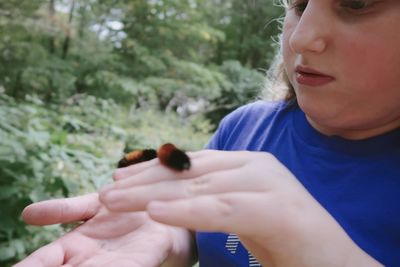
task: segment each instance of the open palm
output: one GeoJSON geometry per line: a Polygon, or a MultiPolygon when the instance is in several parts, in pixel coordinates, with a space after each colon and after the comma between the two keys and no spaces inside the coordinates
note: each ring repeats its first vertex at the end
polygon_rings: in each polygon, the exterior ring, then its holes
{"type": "Polygon", "coordinates": [[[112,213],[106,209],[98,202],[96,193],[72,199],[54,200],[33,204],[24,211],[23,216],[28,223],[39,225],[84,220],[88,220],[57,240],[39,249],[27,258],[16,265],[16,267],[28,266],[32,267],[79,266],[116,266],[147,267],[160,266],[167,259],[173,248],[175,235],[181,234],[184,230],[157,223],[151,220],[145,212],[112,213]]]}

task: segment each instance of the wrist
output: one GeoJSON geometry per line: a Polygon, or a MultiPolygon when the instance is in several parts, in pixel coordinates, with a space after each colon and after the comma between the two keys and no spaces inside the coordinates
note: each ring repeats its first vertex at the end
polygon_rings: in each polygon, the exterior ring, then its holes
{"type": "Polygon", "coordinates": [[[171,227],[170,233],[172,242],[171,247],[169,254],[166,259],[161,266],[164,267],[189,267],[194,265],[197,261],[197,257],[194,233],[186,229],[174,227],[171,227]]]}
{"type": "Polygon", "coordinates": [[[265,236],[260,233],[256,236],[250,237],[241,237],[242,242],[263,265],[268,266],[283,266],[288,267],[292,266],[317,267],[321,266],[330,267],[365,266],[377,267],[382,265],[358,247],[334,218],[316,201],[312,197],[308,197],[303,194],[298,194],[304,197],[295,200],[286,202],[280,208],[285,210],[279,217],[279,223],[273,224],[275,227],[272,235],[265,236]],[[260,251],[260,246],[263,247],[260,251]]]}
{"type": "Polygon", "coordinates": [[[372,257],[369,255],[356,245],[354,243],[354,249],[353,253],[349,253],[346,261],[345,262],[344,267],[362,266],[371,267],[382,267],[384,266],[372,257]]]}
{"type": "Polygon", "coordinates": [[[315,266],[348,267],[359,266],[374,267],[383,266],[359,247],[351,238],[338,222],[316,201],[314,201],[314,205],[310,204],[310,210],[303,215],[304,220],[297,220],[303,225],[299,228],[301,232],[298,232],[300,241],[303,238],[303,245],[306,249],[302,258],[305,263],[304,266],[310,267],[315,266]]]}

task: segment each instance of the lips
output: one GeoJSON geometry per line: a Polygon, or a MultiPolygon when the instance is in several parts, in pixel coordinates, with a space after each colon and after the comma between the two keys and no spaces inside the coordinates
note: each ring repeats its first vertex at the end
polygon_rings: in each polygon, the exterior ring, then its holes
{"type": "Polygon", "coordinates": [[[311,68],[303,66],[297,66],[295,69],[296,76],[295,77],[297,82],[302,85],[313,86],[320,86],[325,85],[333,81],[334,77],[315,70],[311,68]]]}

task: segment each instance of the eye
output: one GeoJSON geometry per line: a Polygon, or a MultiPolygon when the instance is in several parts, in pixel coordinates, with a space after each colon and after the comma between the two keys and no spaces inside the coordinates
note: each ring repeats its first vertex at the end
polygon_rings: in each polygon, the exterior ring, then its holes
{"type": "Polygon", "coordinates": [[[290,1],[290,4],[289,8],[294,10],[297,15],[301,15],[305,10],[308,4],[308,1],[290,1]]]}
{"type": "Polygon", "coordinates": [[[342,7],[355,11],[359,11],[363,10],[367,8],[371,5],[373,1],[369,0],[343,0],[341,4],[342,7]]]}

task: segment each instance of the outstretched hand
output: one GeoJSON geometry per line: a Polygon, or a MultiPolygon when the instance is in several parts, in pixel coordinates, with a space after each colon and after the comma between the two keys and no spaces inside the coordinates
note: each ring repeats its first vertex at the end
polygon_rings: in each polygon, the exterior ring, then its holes
{"type": "Polygon", "coordinates": [[[155,160],[117,170],[114,174],[114,178],[117,182],[103,189],[99,198],[112,211],[136,211],[147,210],[152,219],[164,223],[200,231],[212,231],[234,233],[238,235],[242,242],[264,266],[375,266],[379,266],[374,260],[357,247],[340,226],[330,215],[306,190],[291,173],[274,157],[268,153],[252,152],[201,151],[189,154],[192,162],[192,167],[189,171],[179,172],[166,169],[155,160]]]}
{"type": "Polygon", "coordinates": [[[137,212],[115,213],[108,211],[98,200],[97,193],[84,196],[66,199],[52,200],[36,203],[29,206],[23,211],[23,217],[26,222],[35,225],[45,225],[59,223],[67,223],[77,221],[85,221],[84,223],[57,240],[41,248],[19,263],[14,267],[47,267],[70,266],[114,266],[145,267],[168,266],[189,266],[190,234],[186,230],[161,224],[151,220],[145,212],[137,212]]]}

